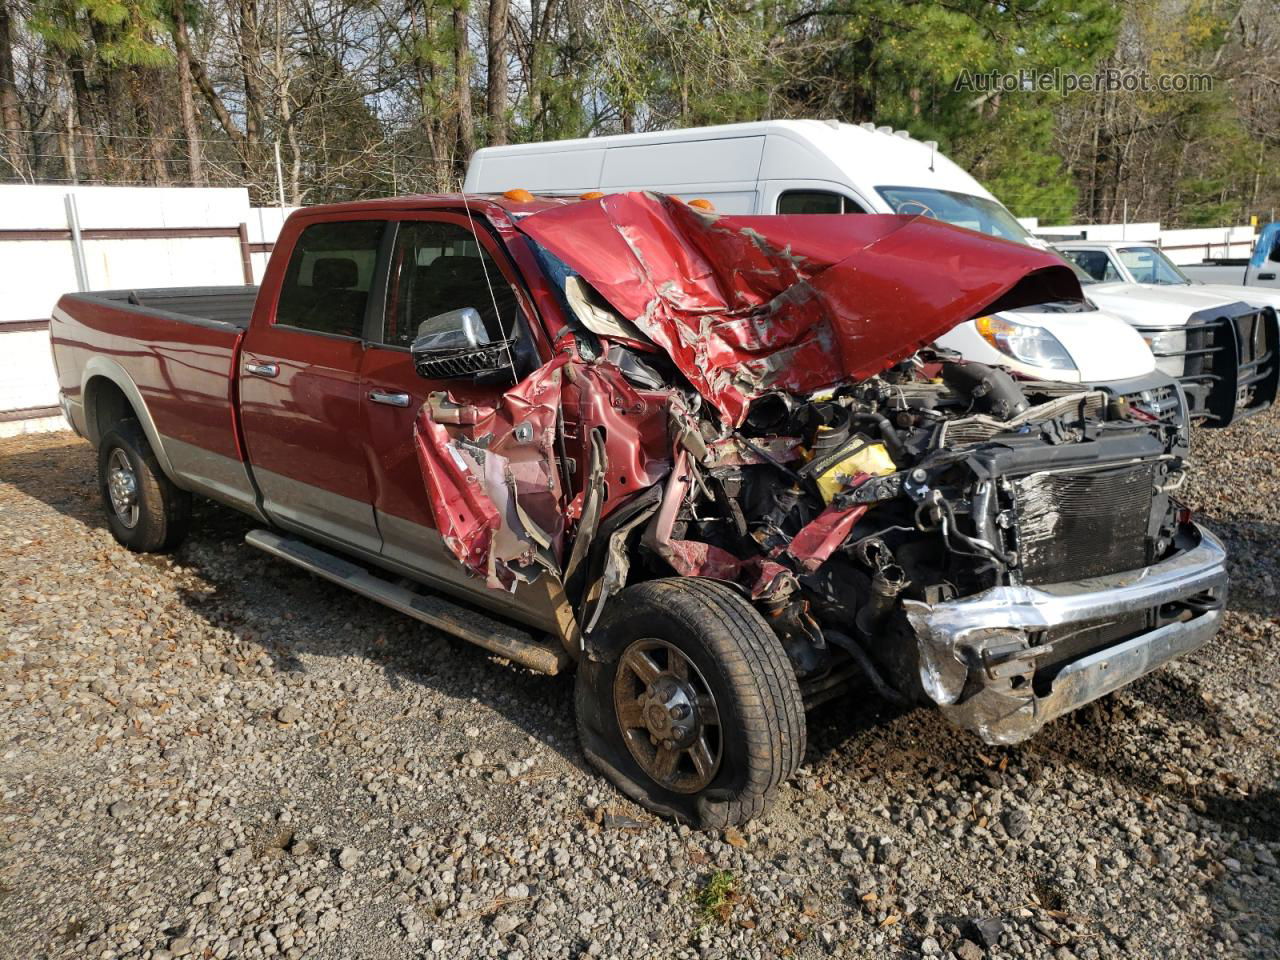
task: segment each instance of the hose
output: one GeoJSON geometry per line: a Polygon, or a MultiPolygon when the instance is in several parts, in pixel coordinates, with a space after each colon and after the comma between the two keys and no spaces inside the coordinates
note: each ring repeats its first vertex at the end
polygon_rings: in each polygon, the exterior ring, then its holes
{"type": "Polygon", "coordinates": [[[867,654],[853,638],[838,631],[824,630],[826,639],[847,652],[863,672],[879,696],[884,700],[897,706],[906,706],[910,703],[906,698],[886,682],[867,654]]]}
{"type": "Polygon", "coordinates": [[[857,413],[852,416],[852,422],[873,423],[878,429],[881,439],[895,462],[905,461],[907,457],[907,451],[899,433],[889,420],[884,416],[878,413],[857,413]]]}

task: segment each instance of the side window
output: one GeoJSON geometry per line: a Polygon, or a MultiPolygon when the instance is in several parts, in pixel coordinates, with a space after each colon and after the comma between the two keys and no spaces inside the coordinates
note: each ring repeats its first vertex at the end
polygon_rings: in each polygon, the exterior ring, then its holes
{"type": "Polygon", "coordinates": [[[324,333],[360,338],[362,333],[379,244],[385,225],[384,221],[334,221],[306,227],[299,237],[289,261],[276,312],[276,324],[324,333]]]}
{"type": "Polygon", "coordinates": [[[1269,259],[1274,262],[1280,262],[1280,233],[1277,233],[1269,256],[1269,259]]]}
{"type": "Polygon", "coordinates": [[[780,194],[777,203],[777,214],[854,214],[867,212],[853,200],[832,191],[813,190],[792,190],[780,194]]]}
{"type": "Polygon", "coordinates": [[[521,326],[517,321],[519,306],[515,293],[493,259],[486,253],[470,230],[451,223],[427,221],[407,221],[400,224],[391,260],[382,342],[395,346],[408,347],[413,341],[422,322],[445,313],[470,307],[478,311],[491,343],[516,335],[521,326]]]}
{"type": "Polygon", "coordinates": [[[1095,280],[1101,282],[1111,282],[1119,279],[1119,275],[1106,252],[1097,250],[1068,250],[1065,255],[1095,280]]]}

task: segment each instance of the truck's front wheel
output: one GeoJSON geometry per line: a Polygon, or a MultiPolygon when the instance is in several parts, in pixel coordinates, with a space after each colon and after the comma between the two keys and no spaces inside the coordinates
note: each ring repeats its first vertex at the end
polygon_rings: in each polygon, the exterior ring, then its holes
{"type": "Polygon", "coordinates": [[[109,529],[117,541],[131,550],[139,552],[157,552],[175,548],[185,536],[189,523],[191,504],[190,494],[174,485],[163,472],[139,424],[134,420],[121,420],[103,433],[98,448],[100,489],[109,529]]]}
{"type": "Polygon", "coordinates": [[[792,667],[779,640],[753,606],[724,584],[694,577],[649,581],[628,588],[613,600],[578,669],[576,699],[579,730],[587,757],[633,799],[652,810],[711,829],[747,821],[763,813],[779,783],[795,773],[805,750],[805,719],[802,700],[792,667]]]}

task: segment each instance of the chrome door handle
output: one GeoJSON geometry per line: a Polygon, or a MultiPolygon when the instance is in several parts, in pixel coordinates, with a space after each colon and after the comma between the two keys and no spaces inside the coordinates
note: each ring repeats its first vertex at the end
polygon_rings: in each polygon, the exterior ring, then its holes
{"type": "Polygon", "coordinates": [[[410,404],[411,399],[409,394],[405,393],[393,393],[375,389],[370,391],[368,395],[368,399],[373,402],[395,407],[403,408],[407,408],[410,404]]]}
{"type": "Polygon", "coordinates": [[[260,363],[246,362],[244,368],[246,373],[262,377],[273,378],[277,376],[279,372],[279,366],[275,363],[260,363]]]}

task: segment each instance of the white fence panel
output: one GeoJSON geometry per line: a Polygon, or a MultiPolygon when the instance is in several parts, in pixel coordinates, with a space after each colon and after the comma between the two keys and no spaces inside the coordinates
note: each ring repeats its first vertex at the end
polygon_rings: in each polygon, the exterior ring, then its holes
{"type": "Polygon", "coordinates": [[[57,387],[49,350],[47,322],[56,301],[64,293],[80,290],[259,283],[282,222],[293,209],[251,208],[247,190],[240,188],[88,187],[0,184],[0,277],[4,278],[6,296],[0,300],[0,436],[58,425],[57,387]],[[83,272],[79,267],[74,236],[79,230],[83,272]]]}

